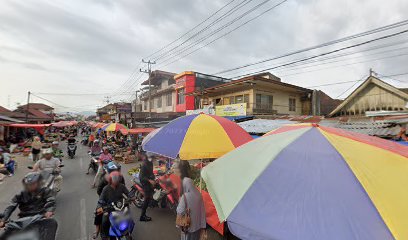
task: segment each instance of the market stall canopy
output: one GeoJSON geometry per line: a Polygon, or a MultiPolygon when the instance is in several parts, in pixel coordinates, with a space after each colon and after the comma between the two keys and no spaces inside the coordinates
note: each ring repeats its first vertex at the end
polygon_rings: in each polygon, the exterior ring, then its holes
{"type": "Polygon", "coordinates": [[[111,124],[107,124],[101,128],[103,130],[109,132],[113,132],[120,131],[122,129],[128,129],[127,127],[119,123],[109,123],[111,124]]]}
{"type": "Polygon", "coordinates": [[[70,121],[59,121],[61,122],[52,123],[51,125],[54,127],[65,127],[75,125],[70,121]]]}
{"type": "Polygon", "coordinates": [[[179,156],[181,160],[186,160],[210,158],[217,158],[238,147],[252,140],[251,136],[237,124],[225,118],[213,115],[199,114],[194,114],[175,119],[163,127],[142,144],[144,150],[150,152],[172,158],[179,156]]]}
{"type": "Polygon", "coordinates": [[[120,131],[123,135],[132,134],[130,135],[135,135],[143,133],[149,133],[155,130],[155,128],[137,128],[135,129],[120,129],[120,131]]]}
{"type": "Polygon", "coordinates": [[[51,126],[51,124],[30,124],[22,123],[19,123],[15,124],[10,124],[9,126],[13,127],[22,128],[43,128],[51,126]]]}
{"type": "Polygon", "coordinates": [[[92,127],[97,129],[101,128],[106,125],[108,124],[105,123],[95,123],[92,127]]]}
{"type": "Polygon", "coordinates": [[[408,147],[387,140],[333,128],[302,124],[282,127],[231,152],[211,163],[202,170],[202,176],[216,207],[219,218],[228,221],[229,228],[233,234],[242,239],[359,239],[363,240],[408,239],[408,193],[406,185],[408,181],[408,147]]]}

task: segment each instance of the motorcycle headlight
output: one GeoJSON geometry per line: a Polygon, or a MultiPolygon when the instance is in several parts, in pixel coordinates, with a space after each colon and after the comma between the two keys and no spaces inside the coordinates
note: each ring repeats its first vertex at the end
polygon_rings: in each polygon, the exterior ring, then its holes
{"type": "Polygon", "coordinates": [[[119,223],[119,230],[122,231],[126,230],[128,227],[128,222],[127,221],[123,221],[119,223]]]}

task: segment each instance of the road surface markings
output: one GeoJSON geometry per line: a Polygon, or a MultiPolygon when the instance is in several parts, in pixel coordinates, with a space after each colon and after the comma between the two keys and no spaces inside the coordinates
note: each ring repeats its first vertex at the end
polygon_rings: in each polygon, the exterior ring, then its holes
{"type": "Polygon", "coordinates": [[[83,158],[82,157],[78,160],[80,160],[80,169],[84,168],[83,167],[83,158]]]}
{"type": "Polygon", "coordinates": [[[86,212],[86,203],[84,198],[83,197],[80,201],[80,234],[81,240],[86,240],[88,239],[87,235],[87,231],[86,212]]]}

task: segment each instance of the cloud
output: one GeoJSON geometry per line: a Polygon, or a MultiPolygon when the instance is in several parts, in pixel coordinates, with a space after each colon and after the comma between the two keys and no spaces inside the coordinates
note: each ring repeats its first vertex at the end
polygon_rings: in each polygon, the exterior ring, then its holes
{"type": "MultiPolygon", "coordinates": [[[[141,59],[173,40],[200,22],[230,0],[216,0],[212,1],[198,0],[191,1],[185,0],[159,1],[111,0],[2,0],[0,4],[0,62],[1,96],[11,95],[12,102],[25,102],[25,94],[28,90],[40,92],[103,93],[112,91],[125,92],[132,92],[137,85],[135,80],[126,82],[132,70],[136,70],[141,59]],[[125,82],[124,87],[118,89],[125,82]]],[[[288,2],[195,53],[177,62],[162,69],[173,72],[189,70],[211,73],[278,55],[402,20],[408,10],[408,2],[403,0],[391,0],[385,3],[379,0],[342,0],[289,0],[288,2]]],[[[405,71],[408,58],[403,56],[341,67],[326,68],[316,66],[314,71],[282,69],[275,74],[283,76],[295,72],[299,74],[283,77],[283,81],[305,86],[358,79],[367,74],[370,67],[382,73],[391,74],[405,71]]],[[[94,106],[103,104],[103,96],[96,96],[83,98],[60,96],[48,97],[53,101],[61,105],[79,106],[92,105],[85,110],[94,109],[94,106]]],[[[336,96],[352,85],[347,84],[322,89],[332,96],[336,96]]],[[[242,13],[250,7],[256,5],[261,0],[254,0],[236,13],[242,13]]],[[[253,16],[279,1],[271,1],[258,11],[254,12],[253,16]]],[[[281,60],[262,64],[266,68],[278,64],[281,60]]],[[[132,99],[130,94],[117,96],[116,99],[132,99]]],[[[5,105],[8,100],[4,97],[0,97],[0,105],[5,105]]],[[[369,60],[369,57],[358,55],[363,60],[369,60]]],[[[354,62],[347,59],[344,64],[354,62]]],[[[231,6],[240,2],[235,0],[231,6]]],[[[399,40],[407,39],[403,35],[399,40]]],[[[236,23],[243,23],[244,18],[236,23]]]]}

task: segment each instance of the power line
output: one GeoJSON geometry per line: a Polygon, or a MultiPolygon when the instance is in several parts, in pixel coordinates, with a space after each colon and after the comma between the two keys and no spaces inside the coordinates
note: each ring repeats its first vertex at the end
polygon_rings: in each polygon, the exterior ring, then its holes
{"type": "MultiPolygon", "coordinates": [[[[171,58],[162,63],[162,64],[166,64],[163,67],[170,65],[173,63],[178,61],[196,52],[207,46],[224,37],[235,31],[240,28],[253,21],[270,11],[288,1],[289,0],[284,0],[280,2],[271,7],[257,15],[250,19],[244,22],[232,29],[201,46],[200,46],[196,49],[187,53],[176,59],[168,63],[167,62],[172,59],[171,58]]],[[[188,49],[191,49],[196,46],[198,46],[200,41],[208,39],[210,37],[205,37],[207,38],[201,38],[198,43],[188,49]]],[[[223,28],[214,32],[217,33],[227,27],[231,25],[231,24],[235,22],[235,21],[225,27],[221,27],[223,28]]],[[[182,54],[185,50],[189,50],[186,48],[181,51],[182,54]]],[[[212,36],[212,34],[210,34],[206,36],[212,36]]],[[[239,17],[240,20],[243,17],[239,17]]],[[[181,54],[175,54],[177,55],[175,56],[179,55],[181,54]]]]}
{"type": "MultiPolygon", "coordinates": [[[[322,63],[320,62],[329,60],[333,59],[340,58],[347,56],[354,55],[360,53],[372,51],[380,49],[408,43],[408,41],[404,39],[404,41],[395,42],[390,44],[386,44],[374,46],[374,47],[357,51],[334,55],[319,59],[314,59],[289,66],[285,67],[285,69],[290,69],[287,71],[297,70],[295,69],[300,69],[299,66],[304,66],[308,64],[318,62],[319,64],[308,66],[306,68],[313,66],[324,65],[330,63],[342,61],[345,59],[336,61],[322,63]]],[[[392,51],[396,51],[397,49],[390,49],[392,50],[388,50],[371,54],[364,55],[359,57],[354,57],[357,58],[364,57],[383,53],[392,51]]],[[[249,71],[253,71],[258,70],[263,68],[265,67],[257,67],[249,70],[249,71]]],[[[398,49],[398,50],[407,48],[405,47],[398,49]]],[[[229,77],[230,74],[225,75],[229,77]]],[[[279,64],[283,64],[284,62],[283,63],[279,63],[279,64]]],[[[243,74],[244,72],[240,73],[243,74]]]]}
{"type": "Polygon", "coordinates": [[[408,32],[408,30],[404,30],[399,32],[390,34],[373,39],[356,44],[351,45],[323,53],[300,59],[283,64],[276,66],[264,69],[263,70],[250,73],[242,75],[236,76],[233,78],[239,78],[255,74],[263,73],[263,72],[287,66],[293,65],[297,63],[304,62],[313,59],[339,52],[349,49],[354,48],[368,44],[374,42],[386,39],[400,35],[408,32]]]}
{"type": "MultiPolygon", "coordinates": [[[[179,45],[175,47],[167,52],[161,55],[155,59],[156,61],[162,59],[160,58],[171,56],[171,51],[172,51],[183,45],[190,40],[191,40],[198,36],[202,33],[209,29],[217,23],[221,21],[249,3],[252,1],[243,0],[245,1],[243,1],[228,12],[217,19],[212,23],[179,45]],[[170,53],[170,55],[166,54],[170,53]]],[[[234,23],[243,17],[247,15],[263,5],[270,1],[271,0],[264,0],[264,1],[251,8],[251,9],[243,13],[237,17],[228,22],[206,35],[204,37],[194,41],[194,42],[182,49],[179,52],[189,48],[194,45],[206,39],[210,36],[212,36],[220,31],[234,23]]]]}
{"type": "Polygon", "coordinates": [[[235,1],[236,0],[232,0],[216,11],[204,20],[180,36],[178,38],[167,44],[158,50],[149,55],[145,57],[144,58],[144,59],[148,59],[153,57],[156,54],[160,52],[178,41],[192,32],[197,28],[206,22],[221,11],[235,1]]]}
{"type": "Polygon", "coordinates": [[[298,54],[325,47],[340,43],[354,39],[370,35],[388,30],[400,27],[408,24],[408,20],[404,20],[399,22],[391,24],[370,30],[360,33],[348,36],[327,42],[310,47],[283,54],[278,56],[251,63],[246,64],[236,67],[213,73],[213,75],[217,75],[233,71],[251,66],[263,63],[298,54]]]}

